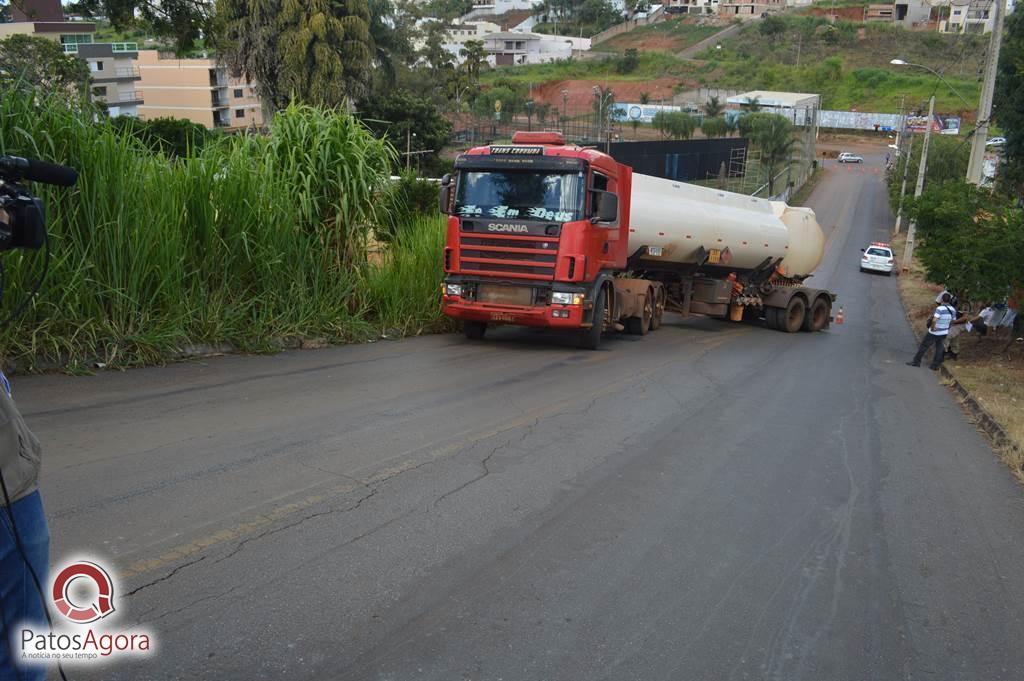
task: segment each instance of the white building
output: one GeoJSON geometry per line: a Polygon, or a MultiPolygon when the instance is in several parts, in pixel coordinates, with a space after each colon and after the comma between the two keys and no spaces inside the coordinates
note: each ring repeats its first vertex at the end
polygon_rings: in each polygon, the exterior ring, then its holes
{"type": "MultiPolygon", "coordinates": [[[[940,29],[946,32],[955,33],[990,33],[994,28],[995,19],[994,6],[994,0],[952,0],[952,3],[942,10],[947,19],[940,24],[940,29]]],[[[1005,14],[1013,13],[1014,8],[1014,0],[1006,0],[1005,14]]]]}
{"type": "Polygon", "coordinates": [[[714,14],[718,12],[719,4],[719,0],[669,0],[665,10],[667,14],[714,14]]]}
{"type": "Polygon", "coordinates": [[[542,4],[542,0],[475,0],[473,6],[473,12],[485,12],[498,15],[517,10],[530,10],[542,4]]]}
{"type": "Polygon", "coordinates": [[[577,38],[520,32],[499,32],[488,35],[484,42],[488,55],[488,63],[494,66],[532,64],[546,63],[570,58],[575,50],[580,51],[589,50],[591,46],[589,38],[577,38]]]}

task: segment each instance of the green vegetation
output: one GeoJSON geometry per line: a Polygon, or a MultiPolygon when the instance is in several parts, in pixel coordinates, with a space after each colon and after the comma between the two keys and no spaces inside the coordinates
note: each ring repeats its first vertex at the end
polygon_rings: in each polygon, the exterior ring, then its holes
{"type": "Polygon", "coordinates": [[[948,87],[926,70],[889,65],[890,59],[899,58],[944,72],[946,80],[969,102],[976,102],[981,92],[976,78],[984,51],[982,37],[970,35],[951,36],[932,32],[909,31],[883,23],[856,24],[840,21],[833,26],[824,17],[788,15],[774,16],[772,23],[748,26],[737,36],[722,42],[722,49],[707,50],[699,56],[706,61],[699,74],[701,83],[729,87],[822,93],[824,107],[832,109],[856,109],[881,113],[898,111],[902,95],[907,95],[907,107],[917,107],[932,94],[936,95],[938,112],[950,113],[971,109],[948,87]]]}
{"type": "Polygon", "coordinates": [[[1005,19],[1005,33],[1000,54],[999,70],[997,76],[994,105],[994,117],[1004,132],[1007,142],[1003,151],[1004,155],[999,170],[999,180],[1001,187],[1009,194],[1024,200],[1024,12],[1015,12],[1005,19]]]}
{"type": "MultiPolygon", "coordinates": [[[[932,134],[929,145],[929,156],[926,172],[926,186],[939,185],[960,180],[966,176],[970,147],[969,141],[955,137],[932,134]]],[[[919,169],[919,164],[923,142],[923,135],[916,135],[911,138],[909,153],[898,156],[888,170],[887,179],[890,204],[894,213],[898,211],[900,190],[905,166],[909,163],[906,173],[908,179],[907,198],[912,195],[919,169]]]]}
{"type": "Polygon", "coordinates": [[[64,53],[62,48],[57,42],[45,38],[16,34],[0,41],[0,91],[11,92],[24,88],[72,92],[84,100],[90,78],[88,65],[83,61],[64,53]]]}
{"type": "Polygon", "coordinates": [[[547,21],[540,23],[533,28],[534,32],[564,35],[591,37],[623,21],[623,17],[608,0],[544,0],[534,13],[547,18],[547,21]]]}
{"type": "Polygon", "coordinates": [[[622,52],[630,48],[638,48],[642,51],[678,52],[699,42],[722,30],[721,27],[696,24],[686,19],[671,19],[636,28],[631,31],[616,36],[593,47],[596,51],[607,52],[622,52]]]}
{"type": "Polygon", "coordinates": [[[158,118],[145,121],[131,116],[117,116],[110,121],[118,131],[126,132],[136,138],[152,151],[164,154],[171,157],[183,157],[200,152],[207,142],[215,138],[218,134],[186,119],[158,118]]]}
{"type": "Polygon", "coordinates": [[[681,77],[692,75],[695,71],[695,67],[668,54],[652,52],[638,54],[638,63],[633,71],[626,73],[621,72],[621,58],[615,57],[593,60],[583,60],[571,59],[543,64],[495,68],[482,75],[480,83],[491,84],[499,80],[523,83],[540,83],[563,80],[579,79],[609,81],[647,81],[666,76],[681,77]]]}
{"type": "Polygon", "coordinates": [[[684,112],[664,111],[659,111],[653,116],[652,125],[664,138],[679,139],[685,140],[690,139],[697,126],[697,122],[695,118],[684,112]]]}
{"type": "MultiPolygon", "coordinates": [[[[52,254],[46,285],[19,321],[0,332],[0,356],[34,366],[46,359],[77,367],[96,358],[114,367],[162,360],[188,344],[228,341],[248,350],[276,349],[289,337],[315,337],[341,341],[372,337],[383,328],[398,327],[410,333],[438,326],[439,245],[436,220],[411,221],[379,265],[368,265],[366,247],[372,228],[396,220],[388,177],[397,153],[348,115],[293,105],[275,115],[269,136],[218,136],[200,151],[171,161],[108,121],[94,122],[88,113],[69,108],[61,97],[5,97],[0,104],[0,151],[69,164],[80,171],[76,188],[33,187],[47,203],[52,254]],[[405,309],[393,302],[401,297],[411,301],[405,309]],[[380,292],[388,281],[390,301],[380,292]]],[[[21,302],[40,271],[44,255],[19,252],[5,256],[6,288],[2,305],[6,314],[21,302]]]]}

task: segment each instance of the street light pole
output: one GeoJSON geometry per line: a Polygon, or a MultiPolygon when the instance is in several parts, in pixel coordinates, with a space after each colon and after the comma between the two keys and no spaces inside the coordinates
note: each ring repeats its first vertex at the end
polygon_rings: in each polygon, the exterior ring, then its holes
{"type": "MultiPolygon", "coordinates": [[[[903,206],[909,170],[909,166],[910,154],[912,150],[912,144],[909,144],[907,150],[906,158],[904,161],[904,167],[896,221],[894,229],[894,234],[899,234],[901,227],[903,206]]],[[[903,148],[907,140],[905,104],[905,94],[901,101],[901,125],[899,133],[899,140],[897,146],[897,157],[902,159],[903,153],[903,148]]]]}
{"type": "Polygon", "coordinates": [[[1005,0],[994,0],[995,21],[986,62],[985,74],[980,103],[976,118],[976,126],[972,143],[966,179],[970,184],[981,185],[984,158],[993,101],[996,72],[997,72],[1003,27],[1004,6],[1005,0]]]}
{"type": "MultiPolygon", "coordinates": [[[[915,192],[915,198],[919,198],[923,191],[927,164],[927,160],[934,110],[935,98],[933,94],[929,101],[929,110],[924,139],[915,192]]],[[[916,220],[911,220],[908,226],[908,231],[902,266],[902,271],[909,271],[912,260],[915,242],[916,220]]]]}

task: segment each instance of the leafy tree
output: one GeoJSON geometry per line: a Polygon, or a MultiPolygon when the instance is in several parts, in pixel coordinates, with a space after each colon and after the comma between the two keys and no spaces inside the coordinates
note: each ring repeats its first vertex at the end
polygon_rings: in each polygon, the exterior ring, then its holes
{"type": "Polygon", "coordinates": [[[487,58],[488,54],[482,41],[468,40],[460,50],[460,56],[464,57],[463,67],[466,71],[471,85],[479,82],[479,77],[481,70],[487,66],[487,58]]]}
{"type": "Polygon", "coordinates": [[[617,59],[616,67],[616,71],[621,74],[626,74],[634,72],[638,68],[640,61],[638,50],[635,48],[627,48],[622,56],[617,59]]]}
{"type": "Polygon", "coordinates": [[[502,107],[499,119],[505,121],[510,121],[514,116],[525,108],[526,98],[522,92],[507,85],[498,85],[478,95],[474,101],[472,108],[474,113],[480,117],[493,118],[495,114],[495,101],[501,101],[502,107]]]}
{"type": "Polygon", "coordinates": [[[197,155],[208,141],[214,138],[215,134],[201,125],[185,119],[159,118],[145,121],[129,116],[119,116],[110,120],[115,128],[129,133],[155,152],[174,157],[184,157],[197,155]]]}
{"type": "MultiPolygon", "coordinates": [[[[925,180],[925,187],[961,180],[965,177],[969,158],[970,146],[966,141],[953,136],[932,135],[929,144],[929,154],[925,180]]],[[[923,139],[923,135],[916,135],[911,141],[908,154],[900,155],[889,169],[887,178],[890,203],[894,211],[897,210],[905,165],[910,162],[907,171],[908,185],[907,192],[912,194],[918,172],[923,139]]]]}
{"type": "Polygon", "coordinates": [[[639,95],[639,100],[640,104],[645,105],[650,103],[651,98],[650,93],[646,92],[641,92],[639,95]]]}
{"type": "Polygon", "coordinates": [[[10,92],[16,89],[38,89],[42,91],[67,91],[84,99],[87,94],[90,81],[89,68],[85,61],[64,53],[60,44],[52,40],[26,35],[16,34],[0,41],[0,91],[10,92]]]}
{"type": "Polygon", "coordinates": [[[704,107],[704,111],[707,116],[713,118],[720,116],[724,111],[725,107],[720,101],[719,97],[715,96],[710,96],[704,107]]]}
{"type": "Polygon", "coordinates": [[[917,220],[920,245],[915,252],[925,267],[928,279],[943,284],[962,297],[976,302],[1003,299],[1014,285],[1024,282],[1024,212],[1009,201],[957,178],[946,182],[930,184],[918,200],[911,202],[909,213],[917,220]]]}
{"type": "Polygon", "coordinates": [[[696,120],[691,116],[683,112],[662,110],[657,112],[652,121],[653,126],[661,133],[663,137],[677,139],[689,139],[696,128],[696,120]]]}
{"type": "Polygon", "coordinates": [[[760,113],[744,117],[749,130],[749,137],[761,152],[761,164],[767,174],[768,192],[770,196],[775,196],[775,177],[780,171],[791,163],[793,153],[798,147],[793,125],[786,117],[776,114],[760,113]]]}
{"type": "Polygon", "coordinates": [[[79,0],[70,4],[71,10],[89,17],[106,17],[118,31],[125,31],[141,22],[155,34],[173,37],[180,51],[187,51],[204,35],[211,35],[215,29],[215,0],[79,0]]]}
{"type": "Polygon", "coordinates": [[[787,27],[786,22],[783,18],[777,15],[769,15],[761,20],[759,27],[759,31],[762,35],[770,37],[775,37],[779,36],[785,32],[787,27]]]}
{"type": "Polygon", "coordinates": [[[420,57],[434,73],[435,79],[446,79],[454,69],[455,64],[453,55],[445,48],[448,38],[446,25],[438,21],[434,21],[426,24],[424,31],[424,45],[420,52],[420,57]]]}
{"type": "Polygon", "coordinates": [[[1009,193],[1024,200],[1024,13],[1017,11],[1006,17],[1004,38],[1001,46],[994,101],[994,118],[998,121],[1007,141],[1003,151],[1004,157],[999,168],[999,184],[1009,193]]]}
{"type": "Polygon", "coordinates": [[[273,110],[283,108],[292,99],[316,106],[335,107],[364,94],[368,87],[372,54],[369,30],[370,16],[367,0],[276,0],[217,0],[217,42],[228,65],[256,82],[266,105],[273,110]]]}
{"type": "Polygon", "coordinates": [[[709,138],[715,138],[728,136],[729,129],[724,117],[719,116],[715,117],[706,117],[701,126],[702,131],[705,136],[709,138]]]}
{"type": "Polygon", "coordinates": [[[396,80],[398,65],[411,64],[414,59],[414,51],[412,45],[412,32],[414,26],[405,7],[399,13],[391,0],[367,0],[370,17],[368,28],[373,55],[373,63],[376,68],[375,73],[378,85],[393,86],[396,80]]]}
{"type": "MultiPolygon", "coordinates": [[[[439,112],[430,100],[415,96],[405,91],[382,91],[373,94],[362,101],[359,113],[365,123],[377,137],[387,137],[400,152],[406,150],[407,142],[412,151],[433,150],[430,154],[419,155],[418,166],[428,168],[436,164],[439,153],[451,138],[452,126],[439,112]]],[[[406,165],[403,158],[402,166],[406,165]]]]}

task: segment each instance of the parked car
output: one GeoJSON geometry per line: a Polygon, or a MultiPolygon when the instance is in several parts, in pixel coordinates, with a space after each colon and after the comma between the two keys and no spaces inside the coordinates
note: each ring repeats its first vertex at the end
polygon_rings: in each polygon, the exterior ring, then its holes
{"type": "Polygon", "coordinates": [[[849,152],[842,152],[838,157],[838,163],[863,163],[864,161],[863,157],[849,152]]]}
{"type": "Polygon", "coordinates": [[[1005,146],[1007,140],[1003,137],[994,137],[986,141],[986,147],[993,146],[1005,146]]]}

